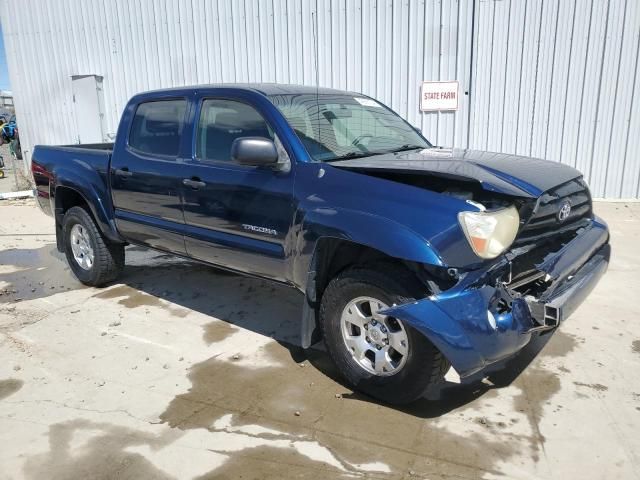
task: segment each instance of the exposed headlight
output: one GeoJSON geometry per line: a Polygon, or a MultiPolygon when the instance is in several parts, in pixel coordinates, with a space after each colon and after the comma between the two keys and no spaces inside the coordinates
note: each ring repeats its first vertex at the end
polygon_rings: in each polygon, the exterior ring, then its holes
{"type": "Polygon", "coordinates": [[[466,237],[474,252],[480,257],[486,259],[495,258],[503,252],[513,243],[519,228],[519,215],[517,209],[513,206],[490,212],[483,211],[477,212],[462,212],[458,214],[458,218],[466,237]]]}

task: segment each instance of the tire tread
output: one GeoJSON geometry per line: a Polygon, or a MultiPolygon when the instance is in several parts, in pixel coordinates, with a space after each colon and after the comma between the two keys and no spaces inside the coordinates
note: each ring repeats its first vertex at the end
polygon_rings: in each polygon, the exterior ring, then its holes
{"type": "Polygon", "coordinates": [[[77,273],[76,269],[71,268],[82,283],[92,286],[102,286],[116,279],[123,269],[125,260],[124,245],[113,243],[105,239],[97,227],[90,213],[83,206],[76,206],[69,209],[66,213],[63,222],[63,228],[65,244],[65,251],[69,264],[72,265],[75,261],[68,247],[68,236],[69,224],[74,217],[86,228],[90,231],[90,235],[95,241],[95,254],[94,266],[91,271],[91,276],[83,278],[77,273]]]}
{"type": "MultiPolygon", "coordinates": [[[[340,293],[346,288],[357,283],[370,285],[376,288],[387,292],[395,297],[398,303],[407,303],[428,295],[428,289],[420,283],[411,272],[404,268],[388,262],[382,262],[366,266],[358,266],[347,269],[336,276],[328,285],[322,297],[320,308],[320,327],[326,348],[332,360],[339,368],[349,383],[356,388],[363,390],[367,393],[389,403],[398,404],[404,404],[412,402],[424,395],[428,388],[440,382],[450,365],[448,361],[440,351],[424,337],[405,323],[405,328],[414,331],[413,338],[418,338],[423,344],[419,349],[422,355],[429,357],[428,365],[424,365],[425,369],[416,371],[419,378],[414,379],[411,386],[402,392],[385,391],[378,388],[372,388],[368,385],[363,386],[357,377],[362,373],[357,371],[353,372],[340,368],[344,363],[344,359],[340,357],[339,347],[334,349],[330,344],[332,336],[326,331],[329,312],[332,306],[345,302],[340,293]]],[[[372,377],[379,379],[383,377],[372,377]]]]}

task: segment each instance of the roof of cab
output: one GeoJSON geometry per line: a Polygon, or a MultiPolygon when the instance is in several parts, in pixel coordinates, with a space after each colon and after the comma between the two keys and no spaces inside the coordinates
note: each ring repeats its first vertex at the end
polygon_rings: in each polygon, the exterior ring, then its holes
{"type": "Polygon", "coordinates": [[[205,91],[219,89],[223,88],[228,89],[234,89],[252,91],[262,94],[266,96],[273,95],[306,94],[337,94],[360,95],[360,93],[322,87],[308,86],[289,84],[267,83],[223,83],[219,84],[210,84],[187,86],[178,87],[142,92],[135,96],[135,97],[166,92],[181,93],[197,90],[201,90],[205,91]]]}

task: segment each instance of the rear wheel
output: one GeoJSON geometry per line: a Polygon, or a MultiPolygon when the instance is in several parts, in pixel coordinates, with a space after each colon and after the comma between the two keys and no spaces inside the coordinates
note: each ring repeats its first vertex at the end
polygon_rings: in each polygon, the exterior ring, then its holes
{"type": "Polygon", "coordinates": [[[90,286],[101,286],[116,279],[124,265],[124,246],[110,242],[102,236],[93,219],[85,209],[77,206],[68,210],[63,219],[63,232],[66,257],[71,269],[77,278],[83,283],[90,286]]]}
{"type": "Polygon", "coordinates": [[[330,355],[345,379],[355,388],[376,398],[392,404],[410,403],[421,397],[430,386],[440,382],[449,365],[446,359],[422,334],[400,320],[378,313],[390,306],[410,302],[420,297],[419,292],[425,289],[407,272],[394,266],[385,265],[379,269],[353,268],[344,272],[330,282],[322,298],[320,316],[325,342],[330,355]]]}

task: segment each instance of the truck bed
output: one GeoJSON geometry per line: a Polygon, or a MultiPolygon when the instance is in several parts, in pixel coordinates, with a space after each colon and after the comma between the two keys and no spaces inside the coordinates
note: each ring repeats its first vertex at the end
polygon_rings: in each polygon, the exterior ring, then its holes
{"type": "Polygon", "coordinates": [[[101,143],[99,144],[91,144],[51,146],[37,145],[34,150],[32,157],[32,169],[36,190],[36,197],[44,212],[54,214],[54,206],[51,202],[53,195],[52,188],[67,186],[91,198],[88,189],[98,193],[103,202],[110,203],[110,196],[108,188],[109,181],[108,174],[114,143],[101,143]],[[53,179],[57,179],[56,185],[52,185],[53,179]]]}

